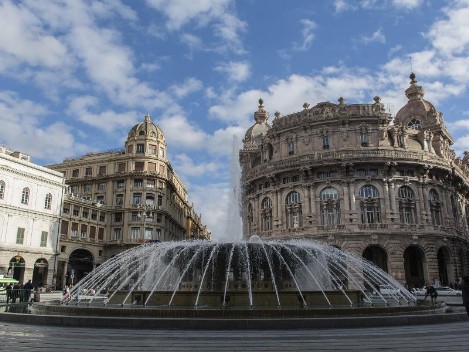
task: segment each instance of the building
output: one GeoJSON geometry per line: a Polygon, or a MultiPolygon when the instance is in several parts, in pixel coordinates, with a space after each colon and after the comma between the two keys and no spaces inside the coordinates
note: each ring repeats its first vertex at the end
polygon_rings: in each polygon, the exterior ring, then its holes
{"type": "Polygon", "coordinates": [[[47,168],[31,163],[28,155],[18,152],[14,152],[0,145],[0,274],[15,278],[22,283],[32,279],[33,284],[39,286],[53,284],[58,242],[58,233],[63,191],[65,187],[64,179],[62,174],[47,168]]]}
{"type": "Polygon", "coordinates": [[[105,260],[131,247],[145,243],[164,241],[177,241],[194,238],[201,239],[210,239],[210,234],[201,222],[201,218],[187,201],[187,191],[173,169],[167,157],[167,146],[164,134],[158,126],[151,122],[151,118],[147,115],[142,122],[134,126],[129,132],[124,148],[105,152],[97,152],[66,160],[60,164],[47,166],[62,173],[65,178],[68,188],[63,207],[63,217],[60,234],[60,254],[58,258],[58,284],[73,284],[105,260]]]}
{"type": "Polygon", "coordinates": [[[408,101],[393,118],[385,109],[378,96],[372,104],[347,104],[341,97],[336,104],[324,102],[311,107],[305,102],[302,111],[285,116],[276,113],[271,126],[268,122],[269,115],[260,100],[259,110],[254,113],[255,123],[246,133],[240,156],[242,171],[242,211],[245,234],[257,234],[264,239],[276,239],[302,237],[323,241],[347,251],[358,254],[375,263],[402,283],[412,286],[421,286],[426,282],[438,281],[448,284],[456,282],[460,276],[469,274],[468,200],[469,196],[469,154],[464,153],[464,158],[457,158],[451,147],[453,141],[445,125],[442,113],[438,112],[432,104],[424,99],[424,91],[411,73],[409,88],[405,91],[408,101]]]}

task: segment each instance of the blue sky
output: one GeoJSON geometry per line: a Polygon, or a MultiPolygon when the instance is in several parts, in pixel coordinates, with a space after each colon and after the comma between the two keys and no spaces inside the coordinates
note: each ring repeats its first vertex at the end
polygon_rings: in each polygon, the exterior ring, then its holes
{"type": "Polygon", "coordinates": [[[30,154],[34,162],[43,165],[60,162],[67,157],[122,147],[129,129],[149,112],[153,121],[163,129],[168,142],[168,156],[177,173],[187,186],[190,200],[216,238],[224,233],[232,135],[241,140],[252,122],[260,94],[272,118],[275,111],[287,114],[302,110],[303,103],[336,102],[341,95],[350,103],[369,103],[376,94],[394,115],[406,101],[404,91],[409,85],[410,59],[418,81],[426,90],[425,97],[441,111],[455,140],[454,148],[459,155],[469,147],[469,107],[467,103],[469,78],[469,1],[391,0],[270,1],[264,0],[94,0],[30,0],[20,1],[0,0],[0,144],[30,154]]]}

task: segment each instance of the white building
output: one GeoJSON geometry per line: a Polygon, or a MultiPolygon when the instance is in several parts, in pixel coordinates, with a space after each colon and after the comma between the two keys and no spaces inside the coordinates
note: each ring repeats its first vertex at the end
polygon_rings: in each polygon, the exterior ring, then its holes
{"type": "Polygon", "coordinates": [[[54,268],[56,264],[58,233],[61,207],[65,181],[62,174],[47,168],[31,163],[28,155],[18,152],[13,152],[0,145],[0,274],[13,277],[23,283],[32,278],[33,285],[44,285],[53,283],[54,268]]]}

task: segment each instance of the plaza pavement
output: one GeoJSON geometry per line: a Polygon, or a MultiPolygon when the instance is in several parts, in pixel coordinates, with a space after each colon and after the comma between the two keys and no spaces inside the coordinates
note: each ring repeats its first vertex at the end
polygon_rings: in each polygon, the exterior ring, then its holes
{"type": "MultiPolygon", "coordinates": [[[[389,351],[408,351],[415,352],[426,351],[469,351],[469,320],[460,322],[424,325],[363,328],[326,329],[268,330],[208,331],[210,330],[128,329],[81,328],[19,324],[0,321],[0,351],[114,351],[271,351],[389,351]]],[[[60,299],[61,292],[42,294],[41,300],[60,299]]]]}

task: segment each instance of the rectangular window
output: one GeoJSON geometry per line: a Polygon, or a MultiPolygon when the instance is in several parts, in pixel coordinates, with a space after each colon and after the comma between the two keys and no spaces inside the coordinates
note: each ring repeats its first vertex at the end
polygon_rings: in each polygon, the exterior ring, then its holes
{"type": "Polygon", "coordinates": [[[78,237],[78,223],[72,223],[71,232],[71,236],[74,237],[78,237]]]}
{"type": "Polygon", "coordinates": [[[157,167],[156,163],[149,162],[148,165],[148,171],[152,172],[156,172],[156,165],[157,167]]]}
{"type": "Polygon", "coordinates": [[[68,214],[70,213],[70,209],[68,204],[64,204],[63,211],[64,214],[68,214]]]}
{"type": "Polygon", "coordinates": [[[154,189],[155,187],[155,180],[147,180],[146,183],[147,188],[149,188],[154,189]]]}
{"type": "Polygon", "coordinates": [[[84,208],[82,212],[82,217],[87,219],[89,216],[89,209],[84,208]]]}
{"type": "Polygon", "coordinates": [[[144,144],[137,144],[136,149],[136,153],[144,153],[144,144]]]}
{"type": "Polygon", "coordinates": [[[360,142],[362,147],[368,147],[368,134],[364,132],[363,131],[360,135],[360,142]]]}
{"type": "Polygon", "coordinates": [[[92,212],[91,217],[92,220],[97,220],[97,213],[96,212],[92,212]]]}
{"type": "Polygon", "coordinates": [[[155,145],[150,144],[149,147],[149,154],[154,155],[158,154],[157,153],[157,146],[155,145]]]}
{"type": "Polygon", "coordinates": [[[124,198],[122,194],[117,194],[116,197],[116,205],[123,205],[123,200],[124,198]]]}
{"type": "Polygon", "coordinates": [[[61,251],[60,249],[61,253],[64,253],[66,250],[66,246],[61,246],[61,251]]]}
{"type": "Polygon", "coordinates": [[[165,171],[164,165],[159,165],[159,173],[164,175],[165,171]]]}
{"type": "Polygon", "coordinates": [[[101,176],[106,175],[106,167],[105,165],[103,166],[99,166],[99,169],[98,174],[101,176]]]}
{"type": "Polygon", "coordinates": [[[114,221],[117,222],[122,222],[122,213],[120,212],[116,212],[118,213],[114,213],[114,221]]]}
{"type": "Polygon", "coordinates": [[[68,221],[62,220],[61,225],[61,230],[60,234],[65,235],[69,234],[68,233],[68,228],[69,224],[68,221]]]}
{"type": "Polygon", "coordinates": [[[157,229],[156,232],[156,240],[159,241],[161,240],[161,229],[157,229]]]}
{"type": "Polygon", "coordinates": [[[18,227],[17,232],[16,244],[20,244],[22,245],[24,241],[24,236],[25,228],[19,228],[18,227]]]}
{"type": "Polygon", "coordinates": [[[84,187],[84,193],[90,193],[92,192],[92,188],[91,184],[85,184],[84,187]]]}
{"type": "Polygon", "coordinates": [[[135,179],[134,182],[134,188],[142,188],[143,186],[143,180],[141,179],[135,179]]]}
{"type": "Polygon", "coordinates": [[[162,206],[163,204],[163,197],[162,195],[158,195],[157,204],[158,206],[162,206]]]}
{"type": "Polygon", "coordinates": [[[73,215],[75,216],[79,216],[80,210],[80,208],[76,206],[74,206],[73,211],[73,215]]]}
{"type": "Polygon", "coordinates": [[[140,237],[140,227],[131,227],[131,240],[138,240],[140,237]]]}
{"type": "Polygon", "coordinates": [[[323,141],[323,149],[329,149],[329,140],[327,135],[326,135],[322,137],[323,141]]]}
{"type": "Polygon", "coordinates": [[[142,198],[142,194],[140,193],[134,193],[133,196],[133,204],[141,204],[142,198]]]}
{"type": "Polygon", "coordinates": [[[103,241],[104,239],[104,228],[100,227],[98,233],[98,240],[103,241]]]}
{"type": "Polygon", "coordinates": [[[100,213],[99,220],[100,222],[104,222],[105,220],[105,214],[104,213],[100,213]]]}
{"type": "Polygon", "coordinates": [[[126,164],[124,163],[118,163],[118,168],[117,168],[118,170],[116,171],[121,172],[125,172],[126,170],[126,164]]]}
{"type": "Polygon", "coordinates": [[[104,204],[104,196],[100,195],[96,197],[96,202],[99,204],[104,204]]]}
{"type": "Polygon", "coordinates": [[[119,189],[125,189],[125,181],[123,180],[118,180],[116,183],[116,188],[119,189]]]}
{"type": "Polygon", "coordinates": [[[87,225],[83,224],[82,223],[81,228],[80,237],[82,238],[86,238],[87,236],[87,225]]]}
{"type": "Polygon", "coordinates": [[[74,169],[72,172],[72,178],[76,178],[79,177],[79,169],[74,169]]]}
{"type": "Polygon", "coordinates": [[[90,234],[89,238],[94,240],[96,236],[96,227],[94,226],[90,226],[90,234]]]}
{"type": "Polygon", "coordinates": [[[129,145],[127,148],[127,152],[128,154],[132,154],[133,152],[133,145],[129,145]]]}
{"type": "Polygon", "coordinates": [[[295,153],[294,144],[293,142],[288,142],[287,146],[288,148],[288,155],[293,155],[295,153]]]}
{"type": "Polygon", "coordinates": [[[112,238],[110,239],[115,240],[121,240],[121,234],[122,236],[121,228],[114,228],[112,234],[112,238]]]}
{"type": "Polygon", "coordinates": [[[149,227],[145,228],[145,240],[152,240],[153,230],[152,228],[147,228],[149,227]]]}
{"type": "Polygon", "coordinates": [[[103,250],[99,250],[98,252],[98,256],[101,257],[103,256],[103,250]]]}
{"type": "Polygon", "coordinates": [[[87,167],[85,170],[85,176],[92,176],[92,169],[91,167],[87,167]]]}
{"type": "Polygon", "coordinates": [[[131,217],[131,221],[139,221],[141,217],[139,213],[137,212],[132,212],[131,217]]]}
{"type": "Polygon", "coordinates": [[[165,149],[164,148],[160,148],[160,157],[163,158],[165,157],[165,149]]]}
{"type": "Polygon", "coordinates": [[[145,163],[143,162],[135,162],[135,171],[144,171],[144,167],[145,163]]]}
{"type": "Polygon", "coordinates": [[[104,192],[105,190],[105,185],[107,184],[103,183],[98,183],[97,186],[97,190],[100,192],[104,192]]]}

